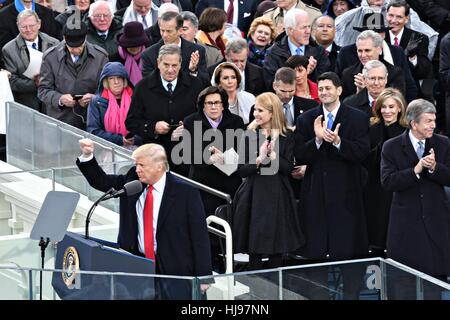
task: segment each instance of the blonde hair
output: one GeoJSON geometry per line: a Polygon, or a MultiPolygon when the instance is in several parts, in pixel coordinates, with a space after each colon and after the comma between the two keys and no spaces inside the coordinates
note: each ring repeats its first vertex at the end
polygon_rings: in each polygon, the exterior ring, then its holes
{"type": "MultiPolygon", "coordinates": [[[[102,82],[103,88],[107,89],[111,89],[109,87],[108,80],[109,76],[108,76],[106,77],[102,80],[102,82]]],[[[120,77],[123,79],[124,83],[123,89],[124,87],[124,90],[127,86],[128,88],[128,80],[125,78],[120,77]]]]}
{"type": "Polygon", "coordinates": [[[154,163],[162,163],[167,171],[169,170],[169,166],[166,153],[164,149],[161,145],[153,143],[148,143],[150,144],[146,144],[142,145],[133,151],[132,156],[133,159],[137,159],[136,158],[141,156],[150,158],[154,163]]]}
{"type": "MultiPolygon", "coordinates": [[[[270,92],[266,92],[261,94],[256,97],[255,106],[257,104],[272,113],[271,124],[270,123],[271,132],[271,136],[276,139],[280,134],[284,136],[288,129],[287,126],[283,109],[282,103],[276,94],[270,92]]],[[[255,120],[248,125],[248,129],[255,130],[259,128],[255,120]]]]}
{"type": "Polygon", "coordinates": [[[274,41],[276,37],[276,33],[275,26],[272,20],[268,18],[262,16],[253,20],[253,22],[252,22],[248,32],[248,37],[249,37],[254,34],[254,33],[259,25],[264,25],[270,28],[271,32],[271,41],[269,42],[273,42],[274,41]]]}
{"type": "Polygon", "coordinates": [[[392,98],[396,103],[400,110],[397,121],[402,127],[407,127],[407,122],[405,117],[406,113],[406,102],[404,97],[402,93],[397,89],[389,87],[384,89],[380,94],[376,100],[375,106],[375,110],[373,111],[373,115],[370,120],[370,125],[372,126],[384,120],[381,114],[381,109],[383,104],[388,98],[392,98]]]}

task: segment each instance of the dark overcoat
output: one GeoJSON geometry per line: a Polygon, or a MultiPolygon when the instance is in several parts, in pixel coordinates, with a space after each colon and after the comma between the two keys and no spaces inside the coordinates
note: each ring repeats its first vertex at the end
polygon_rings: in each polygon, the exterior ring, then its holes
{"type": "Polygon", "coordinates": [[[414,167],[419,161],[409,137],[409,129],[401,135],[386,142],[383,146],[381,160],[381,184],[387,190],[393,192],[387,243],[387,256],[393,259],[425,273],[436,276],[450,275],[450,205],[443,186],[450,186],[450,140],[446,137],[435,134],[430,138],[426,139],[424,155],[429,154],[430,149],[433,148],[437,164],[433,174],[424,168],[418,179],[414,171],[414,167]]]}
{"type": "Polygon", "coordinates": [[[367,156],[369,152],[369,127],[368,118],[363,112],[341,104],[332,128],[334,130],[337,124],[341,124],[339,132],[341,143],[339,150],[330,143],[324,141],[318,149],[315,142],[314,121],[319,115],[323,115],[322,106],[308,111],[299,116],[297,120],[295,135],[296,140],[295,155],[297,165],[307,165],[305,176],[302,182],[300,201],[300,209],[302,220],[302,225],[306,238],[306,244],[301,253],[306,257],[312,259],[322,259],[328,256],[332,259],[349,259],[364,255],[368,253],[367,233],[363,202],[363,187],[365,183],[367,173],[362,166],[362,162],[367,156]]]}

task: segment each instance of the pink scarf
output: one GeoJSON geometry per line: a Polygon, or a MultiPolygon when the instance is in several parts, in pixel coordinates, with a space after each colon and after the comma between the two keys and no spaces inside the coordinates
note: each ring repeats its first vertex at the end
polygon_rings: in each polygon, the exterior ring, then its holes
{"type": "Polygon", "coordinates": [[[129,75],[129,78],[132,84],[134,85],[142,79],[142,66],[141,55],[145,48],[145,46],[141,46],[141,49],[139,53],[135,55],[130,54],[126,49],[120,46],[119,45],[118,50],[119,54],[121,58],[125,60],[124,66],[129,75]]]}
{"type": "Polygon", "coordinates": [[[109,101],[107,110],[105,114],[104,119],[105,131],[116,134],[121,134],[122,136],[126,136],[128,132],[125,126],[125,122],[127,115],[131,102],[132,90],[130,87],[126,87],[122,92],[120,108],[115,97],[109,89],[104,89],[101,96],[109,101]]]}

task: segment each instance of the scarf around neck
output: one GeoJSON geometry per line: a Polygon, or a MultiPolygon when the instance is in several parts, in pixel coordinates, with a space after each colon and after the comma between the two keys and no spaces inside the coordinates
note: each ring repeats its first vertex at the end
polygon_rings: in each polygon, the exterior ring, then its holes
{"type": "Polygon", "coordinates": [[[121,134],[122,136],[126,136],[128,132],[125,126],[125,122],[131,102],[132,90],[130,87],[126,87],[122,92],[120,108],[115,97],[109,89],[104,89],[102,93],[102,98],[108,99],[108,105],[107,110],[104,117],[104,121],[105,131],[116,134],[121,134]]]}
{"type": "Polygon", "coordinates": [[[139,53],[133,56],[133,55],[129,53],[126,49],[120,46],[119,45],[118,51],[121,58],[125,60],[124,66],[129,75],[129,78],[132,84],[134,85],[142,79],[142,64],[141,55],[145,49],[145,46],[141,46],[141,49],[139,53]]]}
{"type": "MultiPolygon", "coordinates": [[[[26,8],[23,3],[19,0],[15,0],[14,3],[16,9],[19,13],[23,11],[24,10],[26,10],[26,8]]],[[[36,2],[32,1],[32,7],[31,9],[34,13],[35,9],[35,3],[36,2]]]]}

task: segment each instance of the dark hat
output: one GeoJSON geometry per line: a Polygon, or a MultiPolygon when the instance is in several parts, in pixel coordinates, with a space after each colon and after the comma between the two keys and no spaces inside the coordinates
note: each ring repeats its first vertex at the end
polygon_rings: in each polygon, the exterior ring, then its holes
{"type": "Polygon", "coordinates": [[[131,21],[124,25],[123,33],[119,35],[117,39],[119,45],[125,48],[138,47],[146,44],[150,40],[147,36],[144,31],[143,25],[139,22],[135,21],[131,21]]]}
{"type": "Polygon", "coordinates": [[[363,31],[368,30],[372,30],[376,32],[385,32],[391,29],[391,27],[386,26],[384,17],[381,13],[377,13],[373,12],[375,13],[369,13],[364,15],[363,19],[363,23],[362,26],[358,27],[353,27],[354,30],[362,32],[363,31]]]}
{"type": "Polygon", "coordinates": [[[66,44],[71,47],[79,47],[85,42],[87,33],[88,33],[88,29],[85,23],[81,22],[78,26],[75,26],[66,24],[63,28],[63,34],[66,44]]]}

